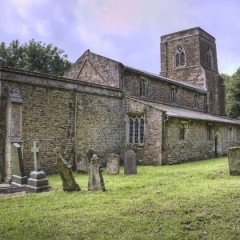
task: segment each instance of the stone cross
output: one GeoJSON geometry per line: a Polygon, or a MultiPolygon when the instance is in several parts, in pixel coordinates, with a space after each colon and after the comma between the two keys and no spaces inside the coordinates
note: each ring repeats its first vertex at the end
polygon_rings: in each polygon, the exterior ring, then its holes
{"type": "Polygon", "coordinates": [[[31,148],[31,152],[33,152],[34,156],[34,171],[38,171],[40,170],[40,166],[39,153],[40,148],[39,146],[39,142],[37,141],[33,141],[33,144],[31,148]]]}

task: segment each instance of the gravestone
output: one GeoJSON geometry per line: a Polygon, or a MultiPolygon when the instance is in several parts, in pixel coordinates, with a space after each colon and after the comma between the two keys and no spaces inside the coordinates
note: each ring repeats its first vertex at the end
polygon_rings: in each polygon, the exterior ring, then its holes
{"type": "Polygon", "coordinates": [[[66,160],[62,157],[59,151],[60,150],[56,148],[55,150],[56,154],[56,168],[60,175],[62,182],[64,191],[79,191],[81,190],[79,186],[76,182],[72,172],[70,164],[68,164],[66,160]]]}
{"type": "Polygon", "coordinates": [[[94,154],[96,154],[96,151],[93,149],[89,149],[86,153],[88,163],[89,165],[94,154]]]}
{"type": "Polygon", "coordinates": [[[89,163],[88,159],[86,155],[79,155],[77,161],[77,171],[80,172],[87,173],[89,168],[89,163]]]}
{"type": "Polygon", "coordinates": [[[18,84],[14,84],[8,87],[8,96],[6,108],[6,123],[5,140],[4,161],[4,182],[6,183],[10,183],[12,179],[12,145],[14,143],[21,143],[22,141],[22,106],[23,100],[21,94],[20,88],[18,84]]]}
{"type": "Polygon", "coordinates": [[[114,175],[115,174],[119,174],[120,166],[120,160],[119,155],[115,154],[109,154],[107,157],[107,170],[108,174],[114,175]]]}
{"type": "Polygon", "coordinates": [[[40,149],[39,142],[37,141],[33,141],[33,145],[31,149],[34,155],[34,172],[33,170],[30,174],[30,178],[28,179],[28,183],[26,187],[26,192],[38,193],[46,191],[49,191],[50,187],[48,184],[48,180],[44,171],[41,170],[40,164],[40,160],[39,155],[40,149]]]}
{"type": "Polygon", "coordinates": [[[124,174],[127,175],[132,175],[137,174],[137,170],[136,157],[136,153],[132,150],[127,150],[125,155],[124,164],[124,174]]]}
{"type": "Polygon", "coordinates": [[[106,190],[104,184],[103,176],[102,175],[102,171],[100,166],[100,162],[98,156],[95,154],[94,153],[91,159],[90,158],[89,172],[88,189],[88,191],[104,191],[106,190]]]}
{"type": "Polygon", "coordinates": [[[230,175],[231,175],[235,176],[240,175],[240,147],[232,147],[228,149],[228,157],[229,169],[230,175]]]}
{"type": "Polygon", "coordinates": [[[13,143],[11,148],[12,158],[12,178],[11,185],[16,186],[22,186],[26,184],[27,184],[27,177],[25,176],[23,160],[22,155],[21,145],[18,143],[13,143]]]}

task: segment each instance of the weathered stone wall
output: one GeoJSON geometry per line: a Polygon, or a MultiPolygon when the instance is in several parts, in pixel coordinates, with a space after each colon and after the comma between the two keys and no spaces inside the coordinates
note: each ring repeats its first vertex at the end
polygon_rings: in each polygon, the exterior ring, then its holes
{"type": "MultiPolygon", "coordinates": [[[[145,165],[162,165],[162,137],[163,112],[156,109],[152,107],[139,102],[136,100],[128,99],[127,97],[126,102],[126,109],[127,115],[144,115],[145,120],[144,135],[144,144],[130,144],[126,141],[126,148],[129,149],[134,150],[136,154],[137,163],[145,165]]],[[[128,117],[126,120],[126,128],[128,128],[128,117]]],[[[129,129],[126,129],[127,134],[129,129]]]]}
{"type": "MultiPolygon", "coordinates": [[[[0,184],[2,180],[3,182],[4,165],[3,167],[4,159],[4,152],[5,140],[4,142],[5,136],[5,131],[4,133],[5,125],[5,111],[7,103],[7,101],[6,96],[3,96],[3,91],[4,91],[2,86],[2,82],[0,79],[0,184]]],[[[0,75],[1,77],[1,72],[0,75]]]]}
{"type": "Polygon", "coordinates": [[[120,63],[102,56],[93,53],[88,50],[77,60],[77,61],[64,75],[65,77],[98,84],[119,88],[121,86],[122,72],[122,68],[120,63]]]}
{"type": "Polygon", "coordinates": [[[218,103],[219,111],[219,115],[224,116],[226,116],[225,105],[226,107],[225,94],[225,87],[223,78],[220,76],[219,75],[218,84],[218,103]]]}
{"type": "Polygon", "coordinates": [[[207,122],[201,121],[195,121],[189,120],[189,121],[173,118],[169,118],[165,125],[164,134],[164,149],[163,153],[164,157],[163,159],[164,163],[169,164],[173,164],[197,160],[210,158],[215,156],[215,137],[217,136],[218,145],[217,150],[217,156],[226,155],[229,147],[235,146],[240,143],[239,139],[240,135],[240,127],[227,125],[229,124],[212,123],[213,129],[212,136],[211,140],[208,140],[207,133],[207,122]],[[186,125],[186,140],[180,140],[180,125],[183,121],[186,125]],[[229,137],[229,127],[233,127],[233,134],[232,138],[229,137]]]}
{"type": "Polygon", "coordinates": [[[106,162],[107,155],[111,153],[120,154],[120,150],[124,148],[125,138],[125,127],[123,107],[122,100],[118,98],[116,98],[105,96],[105,97],[96,95],[88,94],[78,94],[77,97],[77,151],[77,157],[78,161],[85,157],[88,149],[93,148],[97,153],[103,163],[107,163],[106,162]]]}
{"type": "Polygon", "coordinates": [[[74,162],[74,142],[75,138],[74,129],[75,124],[74,120],[76,119],[76,141],[76,151],[77,157],[85,152],[90,146],[98,151],[100,157],[104,158],[106,153],[119,153],[121,148],[124,147],[124,135],[125,130],[123,120],[123,115],[121,110],[122,102],[122,92],[116,89],[98,86],[62,78],[56,78],[41,74],[27,73],[20,71],[2,71],[2,91],[1,102],[5,98],[6,88],[12,84],[18,84],[20,89],[23,102],[23,154],[27,175],[33,168],[33,154],[31,151],[31,145],[33,140],[39,140],[41,147],[40,152],[40,156],[42,167],[47,173],[54,173],[55,154],[53,149],[60,146],[61,152],[67,161],[74,162]],[[75,110],[75,104],[77,98],[77,107],[75,110]]]}
{"type": "Polygon", "coordinates": [[[215,39],[206,38],[206,33],[205,36],[201,35],[199,37],[200,56],[200,64],[205,68],[212,70],[217,73],[218,71],[217,54],[216,48],[215,39]],[[212,65],[210,68],[207,64],[206,58],[206,54],[209,49],[211,52],[211,61],[212,65]]]}
{"type": "MultiPolygon", "coordinates": [[[[184,86],[175,84],[165,81],[161,81],[157,79],[149,77],[143,77],[146,81],[147,95],[143,98],[150,100],[163,102],[164,103],[176,105],[193,109],[200,111],[205,111],[205,99],[204,101],[205,94],[199,91],[193,90],[189,88],[185,88],[184,86]],[[176,103],[171,103],[171,92],[173,88],[176,90],[176,103]],[[194,100],[196,94],[197,100],[197,107],[194,100]]],[[[125,71],[124,78],[124,89],[128,95],[131,95],[136,97],[140,97],[140,83],[141,75],[134,72],[129,71],[125,71]]]]}
{"type": "Polygon", "coordinates": [[[43,169],[50,173],[56,172],[53,165],[55,161],[54,147],[60,147],[63,154],[67,161],[72,161],[73,157],[73,143],[74,139],[73,130],[74,123],[73,118],[74,97],[73,93],[57,89],[50,89],[38,86],[20,85],[23,99],[23,141],[24,149],[23,153],[26,165],[26,169],[31,170],[33,167],[33,155],[31,152],[31,142],[34,140],[38,140],[41,146],[40,153],[40,157],[43,169]]]}

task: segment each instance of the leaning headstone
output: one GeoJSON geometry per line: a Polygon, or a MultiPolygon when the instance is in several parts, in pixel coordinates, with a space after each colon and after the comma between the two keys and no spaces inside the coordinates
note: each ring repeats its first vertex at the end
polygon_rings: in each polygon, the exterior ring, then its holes
{"type": "Polygon", "coordinates": [[[68,164],[66,160],[62,157],[58,149],[57,148],[55,149],[56,153],[56,168],[60,175],[62,182],[64,192],[65,191],[79,191],[81,190],[79,186],[76,182],[72,172],[70,164],[68,164]]]}
{"type": "Polygon", "coordinates": [[[125,155],[124,164],[124,174],[127,175],[132,175],[137,174],[137,170],[136,157],[136,153],[132,150],[127,150],[125,155]]]}
{"type": "Polygon", "coordinates": [[[21,145],[18,143],[14,143],[11,145],[12,163],[12,174],[13,172],[12,178],[11,185],[16,186],[24,186],[26,183],[27,185],[27,177],[25,176],[23,160],[22,155],[21,145]]]}
{"type": "Polygon", "coordinates": [[[89,172],[88,189],[88,191],[104,191],[106,190],[104,184],[103,176],[102,175],[102,171],[100,166],[100,162],[98,156],[95,154],[94,153],[91,159],[90,158],[89,172]]]}
{"type": "Polygon", "coordinates": [[[107,157],[107,170],[108,174],[112,175],[119,174],[120,166],[120,162],[119,155],[115,154],[109,154],[107,157]]]}
{"type": "Polygon", "coordinates": [[[229,167],[230,175],[234,175],[235,176],[240,175],[240,147],[232,147],[228,149],[228,157],[229,167]]]}
{"type": "Polygon", "coordinates": [[[40,164],[40,160],[39,155],[40,149],[39,142],[37,141],[33,141],[33,145],[31,149],[34,155],[34,172],[33,170],[30,174],[30,178],[28,179],[28,183],[26,187],[26,192],[38,193],[46,191],[49,191],[50,187],[48,184],[48,180],[44,171],[41,170],[40,164]]]}

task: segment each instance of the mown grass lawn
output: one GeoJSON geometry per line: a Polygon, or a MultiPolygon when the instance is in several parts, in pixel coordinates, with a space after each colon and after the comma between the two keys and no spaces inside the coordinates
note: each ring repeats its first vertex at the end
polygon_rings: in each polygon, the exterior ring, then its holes
{"type": "Polygon", "coordinates": [[[144,166],[138,167],[138,174],[133,176],[124,176],[122,168],[120,175],[111,176],[104,172],[104,179],[107,192],[92,193],[87,191],[88,174],[75,174],[75,177],[81,188],[80,192],[67,193],[62,191],[61,182],[59,175],[47,176],[52,187],[50,192],[38,194],[0,195],[0,239],[25,239],[90,239],[94,240],[103,239],[134,239],[139,240],[144,239],[181,239],[240,239],[240,177],[229,176],[227,158],[216,159],[171,166],[144,166]]]}

